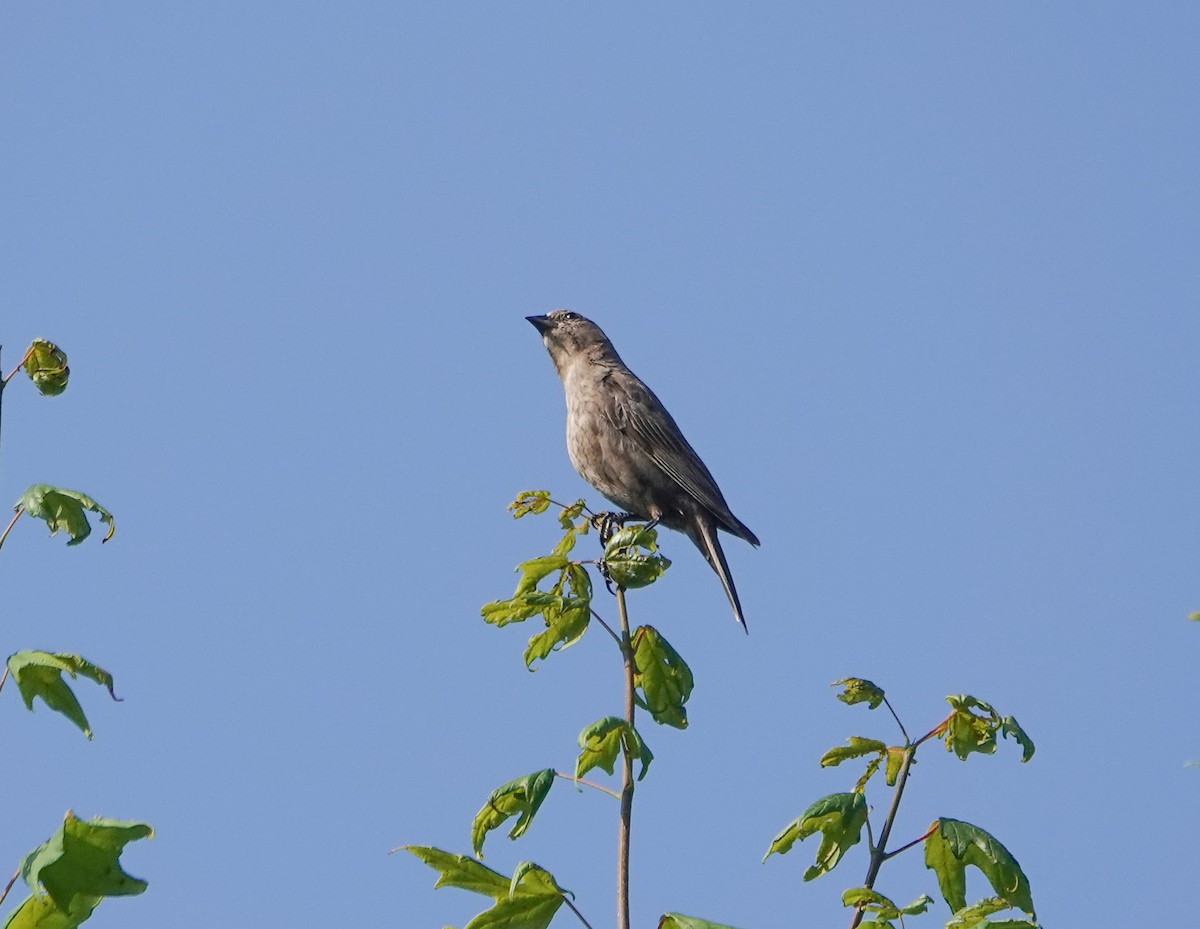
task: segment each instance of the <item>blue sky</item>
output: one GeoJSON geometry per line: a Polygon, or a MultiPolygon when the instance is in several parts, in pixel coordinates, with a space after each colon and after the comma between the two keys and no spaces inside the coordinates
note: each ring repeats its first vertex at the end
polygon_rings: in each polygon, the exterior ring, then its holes
{"type": "MultiPolygon", "coordinates": [[[[84,692],[94,743],[43,708],[27,714],[13,689],[2,692],[10,801],[0,805],[0,860],[11,864],[50,833],[65,810],[152,822],[158,836],[127,851],[128,870],[151,881],[143,898],[105,902],[91,926],[462,925],[480,906],[390,847],[411,842],[468,852],[470,819],[494,786],[539,767],[571,767],[578,730],[620,707],[620,670],[609,641],[593,633],[530,676],[519,659],[530,629],[486,627],[477,608],[512,591],[512,566],[553,544],[552,520],[511,522],[504,505],[525,487],[601,502],[573,472],[564,450],[562,390],[527,316],[564,305],[592,316],[666,404],[763,547],[726,543],[752,635],[738,631],[716,579],[683,537],[664,538],[673,566],[661,584],[632,598],[635,621],[658,625],[697,675],[689,731],[643,730],[657,758],[635,807],[634,921],[648,927],[667,909],[754,929],[843,924],[840,891],[860,882],[867,863],[860,847],[830,877],[802,884],[816,841],[760,865],[773,834],[818,796],[851,788],[855,773],[817,768],[819,754],[852,734],[893,738],[887,718],[836,702],[828,682],[853,674],[882,684],[912,731],[942,717],[946,693],[973,693],[1017,717],[1039,746],[1028,766],[1010,743],[989,758],[922,754],[895,835],[915,837],[939,814],[992,830],[1022,862],[1046,925],[1168,925],[1200,855],[1200,743],[1194,710],[1200,630],[1184,618],[1200,606],[1195,365],[1200,328],[1195,4],[661,4],[12,3],[0,10],[0,338],[6,370],[33,336],[53,338],[71,355],[72,387],[52,402],[19,383],[6,392],[0,496],[38,480],[86,490],[117,514],[117,538],[66,550],[34,524],[19,527],[0,554],[10,651],[31,647],[81,653],[114,672],[122,704],[84,692]]],[[[610,921],[615,805],[559,786],[520,842],[492,837],[486,863],[504,872],[528,858],[552,870],[597,927],[610,921]]],[[[888,863],[878,888],[906,901],[937,886],[916,856],[888,863]]]]}

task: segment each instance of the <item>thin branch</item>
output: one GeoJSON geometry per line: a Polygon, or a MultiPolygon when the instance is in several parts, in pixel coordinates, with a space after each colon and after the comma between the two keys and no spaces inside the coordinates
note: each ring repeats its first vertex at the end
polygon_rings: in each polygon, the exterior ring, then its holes
{"type": "Polygon", "coordinates": [[[0,688],[1,690],[9,675],[9,668],[6,663],[2,674],[0,674],[0,688]]]}
{"type": "Polygon", "coordinates": [[[12,528],[17,520],[24,513],[24,506],[19,506],[11,521],[0,536],[0,548],[2,546],[12,528]]]}
{"type": "Polygon", "coordinates": [[[3,378],[3,383],[6,384],[12,379],[33,353],[33,346],[31,345],[26,351],[21,361],[8,375],[3,378]]]}
{"type": "Polygon", "coordinates": [[[884,695],[883,699],[884,703],[896,722],[904,738],[906,746],[912,743],[911,742],[910,738],[903,724],[890,703],[884,695]]]}
{"type": "Polygon", "coordinates": [[[914,747],[918,746],[928,740],[935,737],[940,737],[946,730],[953,713],[951,713],[931,730],[916,740],[912,745],[914,747]]]}
{"type": "Polygon", "coordinates": [[[898,848],[885,854],[884,859],[889,859],[921,843],[931,836],[937,829],[937,823],[935,823],[926,833],[898,848]]]}
{"type": "Polygon", "coordinates": [[[587,929],[594,929],[591,926],[581,913],[571,901],[565,892],[562,896],[564,902],[587,929]]]}
{"type": "MultiPolygon", "coordinates": [[[[634,761],[631,751],[625,750],[623,755],[618,857],[617,892],[618,920],[617,929],[630,929],[629,871],[630,841],[634,787],[634,761]]],[[[616,594],[621,630],[621,647],[624,665],[625,703],[625,719],[632,731],[635,717],[634,680],[635,668],[624,589],[618,586],[616,594]]]]}
{"type": "MultiPolygon", "coordinates": [[[[578,784],[582,784],[603,792],[619,800],[621,795],[613,790],[595,782],[587,780],[583,778],[577,778],[570,774],[563,772],[555,771],[554,773],[557,777],[572,781],[578,784]]],[[[2,680],[0,680],[0,686],[2,686],[2,680]]]]}
{"type": "Polygon", "coordinates": [[[601,616],[594,608],[589,608],[593,617],[609,634],[620,647],[622,643],[621,638],[601,616]]]}
{"type": "MultiPolygon", "coordinates": [[[[879,842],[872,851],[868,868],[863,885],[868,889],[872,889],[882,863],[889,856],[886,850],[886,844],[893,826],[915,751],[915,744],[906,748],[904,757],[897,775],[896,785],[888,811],[880,833],[879,842]]],[[[849,929],[855,929],[863,918],[864,910],[860,906],[855,908],[850,924],[849,929]]]]}
{"type": "Polygon", "coordinates": [[[0,903],[1,905],[20,875],[20,869],[17,869],[9,880],[2,893],[0,893],[0,903]]]}

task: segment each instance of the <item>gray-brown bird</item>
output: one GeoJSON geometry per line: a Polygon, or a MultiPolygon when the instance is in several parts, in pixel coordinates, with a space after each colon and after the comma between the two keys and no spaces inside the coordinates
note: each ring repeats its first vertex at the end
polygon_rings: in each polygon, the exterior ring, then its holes
{"type": "Polygon", "coordinates": [[[601,329],[579,313],[559,309],[542,316],[526,317],[539,330],[563,384],[567,408],[566,434],[569,457],[577,472],[604,496],[632,516],[683,532],[694,542],[722,582],[738,623],[746,626],[736,588],[717,535],[718,528],[759,546],[757,536],[733,515],[713,477],[654,393],[627,368],[601,329]]]}

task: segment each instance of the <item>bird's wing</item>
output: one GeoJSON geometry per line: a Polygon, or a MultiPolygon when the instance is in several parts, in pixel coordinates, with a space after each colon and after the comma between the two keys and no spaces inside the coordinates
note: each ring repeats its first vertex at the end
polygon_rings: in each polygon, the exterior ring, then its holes
{"type": "Polygon", "coordinates": [[[689,495],[714,515],[730,531],[740,535],[753,535],[731,512],[710,472],[684,437],[671,416],[651,390],[633,376],[620,385],[624,389],[614,391],[613,424],[641,448],[645,454],[689,495]]]}

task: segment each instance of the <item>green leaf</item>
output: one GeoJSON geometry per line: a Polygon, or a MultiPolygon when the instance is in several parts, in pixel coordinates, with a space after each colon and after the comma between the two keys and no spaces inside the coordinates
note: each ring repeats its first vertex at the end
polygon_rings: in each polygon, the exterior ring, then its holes
{"type": "Polygon", "coordinates": [[[77,655],[31,650],[24,650],[10,656],[7,663],[9,671],[17,685],[27,708],[32,710],[35,697],[40,697],[50,709],[67,717],[91,740],[93,734],[82,708],[69,685],[61,678],[64,671],[74,678],[80,675],[105,687],[114,700],[119,700],[114,693],[112,674],[77,655]]]}
{"type": "Polygon", "coordinates": [[[827,751],[820,760],[819,764],[823,767],[839,765],[843,761],[860,757],[864,755],[876,753],[881,755],[887,752],[888,748],[887,744],[882,741],[855,736],[848,738],[849,746],[837,746],[827,751]]]}
{"type": "Polygon", "coordinates": [[[843,686],[843,692],[836,697],[843,702],[851,705],[864,702],[869,703],[869,709],[876,709],[883,701],[886,693],[871,681],[858,678],[846,678],[834,682],[831,686],[843,686]]]}
{"type": "Polygon", "coordinates": [[[64,529],[71,537],[67,544],[76,545],[83,541],[92,531],[85,512],[89,510],[98,514],[102,522],[107,523],[109,528],[102,542],[109,541],[115,530],[114,518],[111,513],[91,498],[79,492],[39,483],[28,487],[13,508],[22,509],[31,516],[46,520],[51,536],[64,529]]]}
{"type": "Polygon", "coordinates": [[[925,841],[925,862],[927,867],[935,871],[942,895],[953,911],[958,911],[966,907],[965,890],[966,883],[965,870],[969,864],[982,871],[998,896],[1031,916],[1035,917],[1029,884],[1017,861],[999,841],[979,827],[953,819],[941,818],[935,821],[936,829],[925,841]]]}
{"type": "Polygon", "coordinates": [[[476,916],[466,925],[465,929],[546,929],[563,902],[566,891],[559,887],[550,873],[532,863],[526,862],[519,864],[513,877],[509,879],[465,856],[451,854],[435,848],[416,846],[403,847],[440,873],[434,887],[454,886],[492,897],[496,902],[492,907],[476,916]]]}
{"type": "Polygon", "coordinates": [[[905,755],[905,750],[897,747],[890,747],[886,758],[885,781],[888,786],[895,786],[905,755]]]}
{"type": "Polygon", "coordinates": [[[660,919],[657,929],[735,929],[733,927],[675,913],[666,913],[660,919]]]}
{"type": "Polygon", "coordinates": [[[481,615],[486,622],[501,627],[513,622],[519,622],[540,614],[549,606],[559,603],[561,598],[551,593],[538,590],[533,590],[516,596],[510,600],[496,601],[485,604],[481,609],[481,615]]]}
{"type": "Polygon", "coordinates": [[[497,788],[489,797],[474,819],[472,826],[472,846],[476,857],[483,858],[482,848],[487,833],[497,828],[512,816],[518,816],[517,822],[509,833],[509,839],[515,839],[525,832],[553,784],[555,777],[554,769],[544,769],[513,780],[497,788]]]}
{"type": "Polygon", "coordinates": [[[524,655],[526,666],[532,669],[534,661],[545,659],[552,651],[560,651],[572,645],[582,637],[590,624],[592,588],[588,573],[580,564],[568,563],[564,569],[560,585],[564,582],[570,595],[558,595],[556,601],[544,607],[542,613],[547,626],[546,630],[531,637],[524,655]]]}
{"type": "Polygon", "coordinates": [[[1033,742],[1012,716],[1004,716],[1001,722],[1001,731],[1004,736],[1014,738],[1022,748],[1022,763],[1027,762],[1032,758],[1035,752],[1035,747],[1033,742]]]}
{"type": "Polygon", "coordinates": [[[856,783],[854,790],[860,793],[864,792],[867,784],[877,771],[881,765],[885,755],[879,755],[872,759],[867,765],[863,773],[856,783]]]}
{"type": "Polygon", "coordinates": [[[560,511],[559,518],[560,525],[563,529],[570,530],[572,534],[586,534],[589,527],[587,520],[583,520],[579,525],[573,521],[578,519],[587,507],[584,499],[578,499],[575,504],[563,507],[560,511]]]}
{"type": "Polygon", "coordinates": [[[994,753],[996,746],[996,737],[1001,721],[999,716],[989,704],[968,695],[951,695],[946,698],[954,710],[947,719],[945,737],[947,749],[954,752],[962,761],[974,752],[989,754],[994,753]],[[973,711],[977,708],[982,710],[982,714],[973,711]]]}
{"type": "Polygon", "coordinates": [[[855,887],[847,890],[842,895],[843,905],[847,907],[858,907],[867,912],[876,913],[882,920],[890,920],[899,918],[901,910],[895,903],[885,896],[871,889],[864,887],[855,887]]]}
{"type": "Polygon", "coordinates": [[[551,573],[565,569],[569,560],[563,555],[552,554],[531,559],[519,565],[517,570],[521,572],[522,576],[518,583],[516,594],[518,595],[535,590],[539,582],[551,573]]]}
{"type": "Polygon", "coordinates": [[[40,882],[58,909],[72,915],[89,905],[86,898],[140,894],[147,888],[146,882],[126,874],[120,866],[119,857],[127,843],[153,835],[153,831],[148,824],[102,819],[79,820],[69,810],[60,828],[48,841],[27,855],[21,867],[22,877],[35,892],[40,882]]]}
{"type": "Polygon", "coordinates": [[[48,894],[36,894],[30,896],[16,909],[10,913],[3,925],[3,929],[75,929],[90,916],[102,898],[83,895],[75,896],[70,909],[60,908],[48,894]]]}
{"type": "Polygon", "coordinates": [[[54,396],[62,393],[66,389],[69,377],[66,354],[53,343],[44,339],[35,339],[31,344],[22,366],[41,394],[48,396],[54,396]]]}
{"type": "Polygon", "coordinates": [[[822,835],[822,841],[817,853],[816,863],[805,871],[803,878],[806,882],[832,870],[839,862],[847,849],[859,842],[868,811],[864,794],[858,792],[831,794],[814,803],[775,837],[763,860],[775,853],[786,854],[795,843],[819,831],[822,835]]]}
{"type": "Polygon", "coordinates": [[[957,911],[946,924],[945,929],[1038,929],[1036,922],[1022,919],[1014,919],[992,920],[988,918],[991,914],[1011,909],[1011,904],[1002,898],[992,897],[980,901],[957,911]]]}
{"type": "Polygon", "coordinates": [[[654,756],[634,728],[624,719],[610,715],[592,723],[581,732],[578,741],[581,751],[578,757],[575,774],[576,780],[594,768],[599,768],[613,775],[618,752],[623,751],[642,764],[638,779],[643,779],[654,756]]]}
{"type": "Polygon", "coordinates": [[[642,626],[635,631],[632,642],[634,653],[635,675],[635,687],[641,691],[640,704],[647,709],[657,723],[685,729],[688,724],[685,706],[694,688],[694,678],[687,664],[668,642],[653,626],[642,626]]]}
{"type": "Polygon", "coordinates": [[[508,508],[513,514],[513,518],[517,519],[530,514],[539,514],[545,511],[550,505],[550,492],[545,490],[530,490],[519,493],[512,503],[508,504],[508,508]]]}
{"type": "Polygon", "coordinates": [[[614,534],[605,549],[603,560],[606,569],[613,582],[624,589],[634,589],[647,586],[659,578],[670,567],[670,560],[657,553],[657,531],[640,524],[623,528],[614,534]]]}

